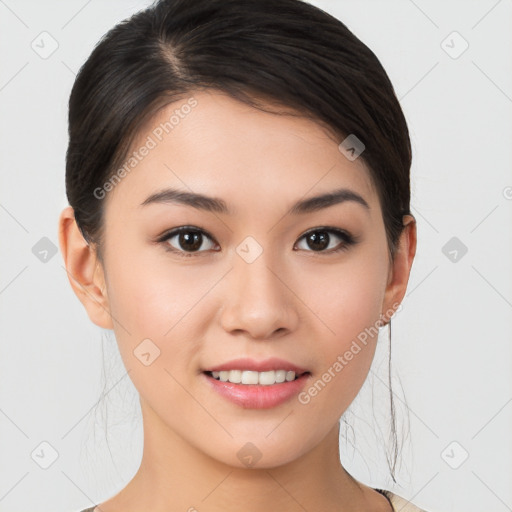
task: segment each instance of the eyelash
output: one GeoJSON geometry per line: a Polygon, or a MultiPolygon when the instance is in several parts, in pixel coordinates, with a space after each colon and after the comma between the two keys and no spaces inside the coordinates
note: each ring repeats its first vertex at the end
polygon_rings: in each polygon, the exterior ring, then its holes
{"type": "MultiPolygon", "coordinates": [[[[299,241],[305,238],[312,233],[323,232],[331,233],[342,239],[342,241],[339,246],[335,249],[317,251],[309,250],[305,252],[333,254],[348,250],[350,246],[354,245],[358,242],[358,238],[341,229],[325,226],[321,226],[310,230],[303,234],[298,240],[299,241]]],[[[168,240],[182,233],[199,233],[213,241],[215,240],[204,230],[193,226],[183,226],[167,232],[157,239],[157,243],[163,243],[165,250],[181,257],[189,258],[200,254],[207,251],[196,251],[188,252],[176,249],[167,244],[168,240]]]]}

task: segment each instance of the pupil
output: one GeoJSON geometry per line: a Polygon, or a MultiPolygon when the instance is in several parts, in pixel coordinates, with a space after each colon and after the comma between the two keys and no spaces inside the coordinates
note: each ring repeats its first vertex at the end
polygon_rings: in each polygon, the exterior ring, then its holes
{"type": "Polygon", "coordinates": [[[329,241],[329,236],[327,232],[317,232],[309,235],[308,240],[308,245],[313,249],[324,249],[328,247],[329,241]]]}
{"type": "Polygon", "coordinates": [[[201,245],[200,234],[198,233],[189,234],[192,232],[188,232],[184,233],[180,233],[180,244],[184,247],[186,247],[190,249],[198,249],[201,245]]]}

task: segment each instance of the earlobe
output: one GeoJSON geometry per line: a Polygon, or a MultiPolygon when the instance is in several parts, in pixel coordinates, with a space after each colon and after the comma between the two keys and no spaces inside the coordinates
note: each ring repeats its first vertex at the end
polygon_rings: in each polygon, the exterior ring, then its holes
{"type": "Polygon", "coordinates": [[[87,243],[76,223],[73,208],[69,206],[60,213],[58,229],[60,249],[64,260],[66,272],[73,291],[84,306],[91,321],[100,327],[107,329],[113,329],[103,268],[98,258],[95,248],[87,243]]]}
{"type": "Polygon", "coordinates": [[[417,242],[416,229],[416,219],[411,215],[405,215],[403,219],[404,228],[401,234],[394,260],[390,266],[390,274],[386,289],[382,315],[389,317],[389,312],[396,309],[402,301],[406,291],[409,279],[410,272],[415,255],[417,242]]]}

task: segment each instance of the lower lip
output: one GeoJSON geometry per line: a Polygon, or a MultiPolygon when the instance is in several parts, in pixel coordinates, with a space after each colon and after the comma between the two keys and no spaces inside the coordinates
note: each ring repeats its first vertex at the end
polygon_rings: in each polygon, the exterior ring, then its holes
{"type": "Polygon", "coordinates": [[[220,381],[203,372],[202,375],[212,387],[218,393],[232,402],[244,408],[257,409],[268,409],[279,405],[289,400],[300,392],[304,387],[311,374],[305,373],[293,381],[287,381],[270,385],[249,385],[220,381]]]}

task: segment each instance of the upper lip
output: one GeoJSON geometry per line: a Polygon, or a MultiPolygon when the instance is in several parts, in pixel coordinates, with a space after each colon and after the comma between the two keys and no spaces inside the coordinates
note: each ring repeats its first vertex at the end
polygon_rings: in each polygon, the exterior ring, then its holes
{"type": "Polygon", "coordinates": [[[259,361],[248,358],[241,358],[232,360],[222,364],[216,365],[203,371],[219,371],[242,370],[247,370],[261,372],[275,370],[279,370],[294,371],[296,375],[299,375],[307,372],[307,370],[296,365],[288,361],[278,358],[271,358],[259,361]]]}

